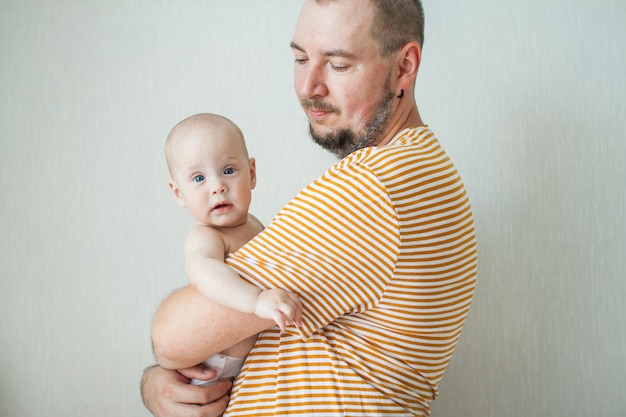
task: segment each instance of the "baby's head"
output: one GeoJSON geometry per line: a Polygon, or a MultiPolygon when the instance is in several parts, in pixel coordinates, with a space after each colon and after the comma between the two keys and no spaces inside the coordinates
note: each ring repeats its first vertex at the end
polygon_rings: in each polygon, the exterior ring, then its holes
{"type": "Polygon", "coordinates": [[[195,219],[202,224],[218,227],[233,227],[246,222],[252,191],[256,184],[256,170],[254,158],[249,158],[242,132],[233,122],[219,115],[203,113],[189,117],[177,124],[168,135],[165,147],[165,154],[171,177],[169,185],[178,204],[182,207],[186,207],[195,219]]]}

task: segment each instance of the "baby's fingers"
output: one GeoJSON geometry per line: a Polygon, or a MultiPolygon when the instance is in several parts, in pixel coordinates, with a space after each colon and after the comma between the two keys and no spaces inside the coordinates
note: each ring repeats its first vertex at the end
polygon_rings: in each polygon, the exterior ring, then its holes
{"type": "Polygon", "coordinates": [[[294,293],[290,293],[290,299],[292,303],[291,319],[295,324],[298,327],[302,326],[301,316],[302,310],[302,306],[300,298],[298,294],[294,293]]]}
{"type": "Polygon", "coordinates": [[[286,325],[294,324],[298,327],[302,325],[301,318],[301,306],[298,301],[298,304],[292,303],[288,303],[282,304],[279,309],[281,313],[284,318],[286,325]]]}
{"type": "Polygon", "coordinates": [[[294,310],[294,314],[292,320],[296,327],[301,327],[302,325],[301,312],[301,308],[294,310]]]}
{"type": "Polygon", "coordinates": [[[276,311],[272,318],[276,324],[281,330],[281,332],[282,332],[286,331],[287,327],[291,324],[287,316],[286,316],[279,310],[277,311],[276,311]]]}

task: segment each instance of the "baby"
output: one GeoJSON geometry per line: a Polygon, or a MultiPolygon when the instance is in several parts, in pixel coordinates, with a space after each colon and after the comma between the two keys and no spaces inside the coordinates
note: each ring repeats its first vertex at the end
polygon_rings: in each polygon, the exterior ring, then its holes
{"type": "MultiPolygon", "coordinates": [[[[239,128],[229,120],[221,116],[206,113],[192,116],[178,123],[168,135],[165,147],[165,154],[171,177],[169,186],[178,205],[188,210],[196,221],[185,239],[184,248],[186,274],[192,286],[211,301],[242,312],[253,313],[260,317],[271,319],[283,330],[290,324],[300,325],[301,306],[298,295],[281,289],[262,290],[244,281],[224,261],[225,255],[235,251],[263,229],[261,222],[248,212],[252,191],[256,184],[256,166],[254,158],[249,158],[243,135],[239,128]]],[[[235,345],[204,362],[219,372],[215,379],[236,376],[256,338],[252,337],[235,345]]],[[[213,382],[192,380],[197,385],[213,382]]]]}

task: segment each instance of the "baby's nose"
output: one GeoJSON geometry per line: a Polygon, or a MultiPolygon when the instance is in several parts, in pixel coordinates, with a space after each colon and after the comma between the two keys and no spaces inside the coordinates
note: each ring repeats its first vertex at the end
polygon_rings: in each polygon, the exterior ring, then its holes
{"type": "Polygon", "coordinates": [[[213,186],[211,194],[212,193],[213,195],[217,194],[221,194],[226,192],[226,187],[225,185],[221,183],[218,183],[213,186]]]}

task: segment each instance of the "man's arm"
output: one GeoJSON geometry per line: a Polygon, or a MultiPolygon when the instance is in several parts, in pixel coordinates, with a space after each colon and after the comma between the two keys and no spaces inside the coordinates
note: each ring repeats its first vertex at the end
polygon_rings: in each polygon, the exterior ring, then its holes
{"type": "Polygon", "coordinates": [[[154,317],[152,327],[152,338],[155,357],[160,365],[168,369],[183,369],[199,364],[207,358],[225,349],[246,338],[256,334],[274,325],[273,320],[260,318],[253,314],[242,313],[219,305],[209,301],[191,286],[187,286],[175,292],[166,298],[159,307],[154,317]]]}

